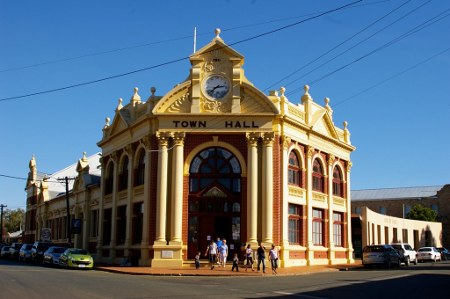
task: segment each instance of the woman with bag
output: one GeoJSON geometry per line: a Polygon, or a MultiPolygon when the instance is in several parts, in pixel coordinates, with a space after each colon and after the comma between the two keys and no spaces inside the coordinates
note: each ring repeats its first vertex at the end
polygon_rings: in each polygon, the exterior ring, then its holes
{"type": "Polygon", "coordinates": [[[247,262],[245,270],[246,272],[249,266],[250,264],[253,272],[254,271],[253,264],[253,251],[250,244],[248,244],[246,248],[246,262],[247,262]]]}

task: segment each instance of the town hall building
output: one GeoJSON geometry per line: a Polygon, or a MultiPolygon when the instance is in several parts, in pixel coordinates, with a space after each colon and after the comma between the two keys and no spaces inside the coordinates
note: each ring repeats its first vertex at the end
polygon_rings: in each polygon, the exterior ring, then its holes
{"type": "Polygon", "coordinates": [[[346,121],[341,129],[333,123],[333,111],[327,97],[322,106],[314,101],[306,85],[300,104],[288,100],[283,87],[266,95],[250,82],[243,72],[244,56],[225,44],[216,29],[216,35],[210,43],[190,56],[191,68],[187,79],[162,96],[158,96],[154,87],[146,101],[142,99],[137,88],[128,103],[119,100],[114,117],[106,120],[99,145],[101,153],[83,157],[75,164],[58,173],[45,175],[38,172],[35,157],[30,162],[30,171],[27,183],[27,208],[24,240],[31,241],[41,239],[43,230],[51,232],[51,240],[56,243],[64,243],[71,239],[74,246],[88,249],[98,262],[116,264],[129,255],[141,266],[162,267],[181,267],[199,252],[204,253],[210,241],[219,238],[228,240],[229,254],[238,253],[242,259],[243,250],[249,243],[255,250],[261,242],[268,250],[273,243],[278,247],[282,267],[350,263],[354,261],[351,240],[350,190],[351,152],[356,149],[351,143],[346,121]],[[53,182],[59,177],[75,177],[68,182],[68,191],[51,189],[64,186],[53,182]],[[68,215],[82,226],[77,235],[67,229],[68,215]]]}

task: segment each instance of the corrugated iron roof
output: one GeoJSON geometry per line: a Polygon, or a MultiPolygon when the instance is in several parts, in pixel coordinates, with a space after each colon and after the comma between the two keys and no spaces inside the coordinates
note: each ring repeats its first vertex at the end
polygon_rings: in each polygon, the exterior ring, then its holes
{"type": "Polygon", "coordinates": [[[412,198],[422,198],[436,196],[437,192],[442,189],[445,185],[440,185],[438,186],[426,186],[410,187],[388,188],[376,189],[354,190],[351,191],[351,201],[374,200],[399,199],[412,198]]]}

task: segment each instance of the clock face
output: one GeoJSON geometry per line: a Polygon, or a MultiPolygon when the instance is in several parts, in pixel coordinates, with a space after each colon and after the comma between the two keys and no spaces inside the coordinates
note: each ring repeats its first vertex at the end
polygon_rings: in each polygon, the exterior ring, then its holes
{"type": "Polygon", "coordinates": [[[213,75],[209,77],[205,81],[204,85],[204,89],[207,95],[212,98],[217,99],[221,99],[225,97],[228,93],[230,88],[229,89],[229,84],[227,79],[225,77],[218,75],[213,75]]]}

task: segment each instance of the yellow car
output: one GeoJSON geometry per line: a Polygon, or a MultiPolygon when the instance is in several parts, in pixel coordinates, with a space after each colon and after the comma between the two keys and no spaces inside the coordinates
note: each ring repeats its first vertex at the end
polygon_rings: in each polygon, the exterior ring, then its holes
{"type": "Polygon", "coordinates": [[[67,268],[81,268],[92,269],[94,265],[94,261],[92,257],[87,250],[75,248],[70,248],[66,250],[61,255],[59,259],[59,266],[67,268]]]}

